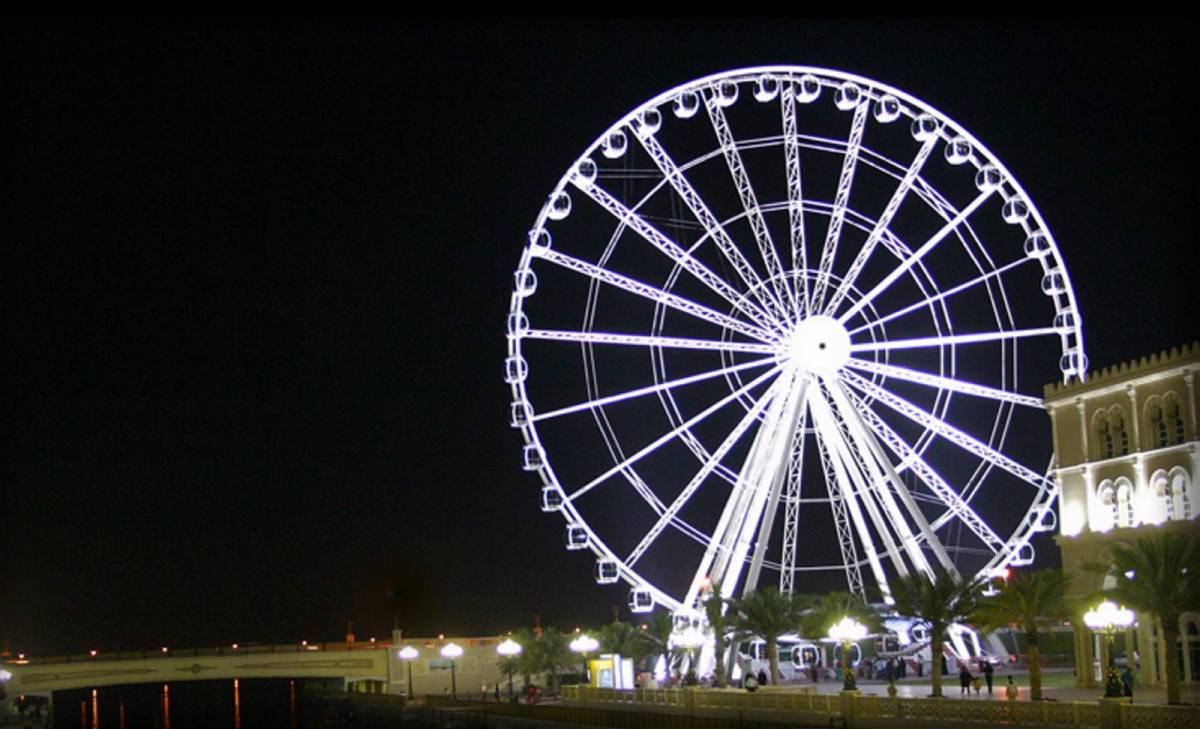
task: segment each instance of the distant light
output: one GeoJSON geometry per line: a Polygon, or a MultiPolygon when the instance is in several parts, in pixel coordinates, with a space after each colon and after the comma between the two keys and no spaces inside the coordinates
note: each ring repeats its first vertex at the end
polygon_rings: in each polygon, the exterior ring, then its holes
{"type": "Polygon", "coordinates": [[[167,646],[163,646],[161,649],[161,652],[164,653],[168,653],[168,648],[167,646]]]}
{"type": "Polygon", "coordinates": [[[463,656],[463,648],[452,642],[442,647],[440,652],[443,657],[453,659],[463,656]]]}
{"type": "Polygon", "coordinates": [[[238,643],[233,643],[232,645],[232,649],[237,650],[239,646],[238,643]]]}
{"type": "Polygon", "coordinates": [[[438,637],[439,640],[443,640],[445,636],[443,635],[445,634],[439,634],[438,637]]]}
{"type": "Polygon", "coordinates": [[[90,651],[90,656],[94,658],[95,657],[97,656],[98,652],[98,651],[94,649],[90,651]]]}
{"type": "Polygon", "coordinates": [[[519,655],[523,650],[522,646],[514,641],[510,638],[505,640],[497,646],[496,650],[498,654],[509,657],[519,655]]]}
{"type": "Polygon", "coordinates": [[[308,641],[306,640],[302,640],[301,643],[302,646],[306,646],[308,645],[308,641]]]}
{"type": "Polygon", "coordinates": [[[403,660],[414,660],[420,655],[417,649],[411,646],[406,646],[399,651],[398,652],[398,657],[403,660]]]}
{"type": "Polygon", "coordinates": [[[18,655],[18,659],[21,660],[25,660],[26,656],[24,653],[19,653],[18,655]]]}
{"type": "Polygon", "coordinates": [[[376,643],[376,638],[374,637],[372,637],[368,639],[370,643],[376,643]]]}
{"type": "MultiPolygon", "coordinates": [[[[1126,579],[1130,579],[1130,580],[1134,579],[1135,575],[1135,570],[1130,570],[1126,572],[1125,571],[1124,575],[1126,579]]],[[[1186,573],[1186,568],[1185,571],[1186,573]]]]}
{"type": "Polygon", "coordinates": [[[583,633],[569,644],[571,650],[578,653],[588,653],[595,652],[599,647],[599,643],[593,638],[583,633]]]}
{"type": "Polygon", "coordinates": [[[0,669],[0,682],[6,682],[11,679],[12,675],[10,671],[0,669]]]}

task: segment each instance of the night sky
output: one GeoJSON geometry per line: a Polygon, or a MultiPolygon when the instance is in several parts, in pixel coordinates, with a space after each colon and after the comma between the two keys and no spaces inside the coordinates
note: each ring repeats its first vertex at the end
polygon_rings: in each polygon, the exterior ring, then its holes
{"type": "Polygon", "coordinates": [[[626,593],[593,585],[590,558],[562,550],[562,519],[538,513],[536,481],[519,468],[520,440],[505,420],[510,393],[502,381],[503,329],[513,268],[535,214],[567,165],[617,117],[670,86],[727,68],[788,62],[841,69],[898,87],[938,108],[983,140],[1019,179],[1054,231],[1075,284],[1092,364],[1104,365],[1185,343],[1198,335],[1192,229],[1197,197],[1195,118],[1184,110],[1198,89],[1196,60],[1181,23],[813,21],[646,21],[10,23],[0,36],[5,134],[4,277],[5,452],[0,480],[0,639],[31,653],[339,638],[351,618],[360,637],[387,635],[394,613],[411,633],[493,634],[541,619],[564,628],[607,619],[626,593]]]}

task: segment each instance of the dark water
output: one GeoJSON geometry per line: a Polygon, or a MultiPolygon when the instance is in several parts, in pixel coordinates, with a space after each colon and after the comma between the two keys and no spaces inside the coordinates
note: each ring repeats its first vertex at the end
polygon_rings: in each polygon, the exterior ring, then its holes
{"type": "Polygon", "coordinates": [[[56,729],[221,729],[310,729],[332,725],[321,703],[311,699],[301,682],[282,679],[242,679],[235,681],[182,682],[167,684],[119,686],[87,690],[60,691],[54,694],[54,725],[56,729]]]}

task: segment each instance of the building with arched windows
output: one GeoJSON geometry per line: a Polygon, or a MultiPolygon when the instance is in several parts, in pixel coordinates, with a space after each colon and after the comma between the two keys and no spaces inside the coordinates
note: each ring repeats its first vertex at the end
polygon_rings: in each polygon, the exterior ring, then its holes
{"type": "MultiPolygon", "coordinates": [[[[1104,587],[1104,576],[1081,570],[1083,563],[1105,561],[1108,544],[1118,540],[1131,540],[1157,530],[1177,530],[1200,538],[1200,440],[1197,435],[1197,395],[1195,375],[1200,366],[1200,341],[1196,343],[1090,373],[1084,382],[1056,383],[1045,387],[1045,405],[1051,416],[1056,461],[1053,475],[1059,488],[1059,536],[1064,571],[1073,576],[1070,599],[1082,608],[1074,620],[1076,667],[1093,666],[1077,672],[1077,685],[1090,686],[1098,680],[1098,639],[1083,626],[1084,599],[1104,587]]],[[[1140,683],[1161,684],[1166,647],[1157,638],[1162,633],[1154,617],[1138,614],[1136,627],[1128,630],[1123,644],[1137,651],[1137,678],[1140,683]]],[[[1187,612],[1181,620],[1179,650],[1184,681],[1200,681],[1200,612],[1187,612]]]]}

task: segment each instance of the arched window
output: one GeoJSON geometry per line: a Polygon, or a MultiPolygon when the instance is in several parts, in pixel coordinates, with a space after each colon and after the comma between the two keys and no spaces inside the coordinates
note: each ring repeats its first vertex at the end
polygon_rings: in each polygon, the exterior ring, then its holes
{"type": "Polygon", "coordinates": [[[1114,409],[1110,418],[1110,428],[1115,445],[1115,455],[1128,455],[1130,451],[1130,444],[1128,432],[1126,429],[1124,415],[1123,411],[1119,409],[1114,409]]]}
{"type": "Polygon", "coordinates": [[[1115,489],[1111,482],[1105,481],[1099,487],[1096,494],[1097,502],[1093,511],[1093,521],[1092,526],[1093,530],[1103,532],[1109,531],[1116,525],[1117,517],[1117,503],[1115,489]]]}
{"type": "Polygon", "coordinates": [[[1151,476],[1149,491],[1143,502],[1146,510],[1145,521],[1152,524],[1161,524],[1170,519],[1172,512],[1172,507],[1169,483],[1165,471],[1159,471],[1151,476]]]}
{"type": "Polygon", "coordinates": [[[1096,455],[1098,459],[1107,459],[1115,456],[1115,444],[1108,421],[1106,411],[1101,410],[1096,413],[1093,422],[1093,430],[1096,435],[1097,452],[1096,455]]]}
{"type": "Polygon", "coordinates": [[[1132,486],[1126,479],[1120,479],[1116,491],[1116,508],[1115,519],[1118,527],[1125,528],[1135,526],[1136,522],[1132,486]]]}
{"type": "Polygon", "coordinates": [[[1191,504],[1190,481],[1187,473],[1181,468],[1175,468],[1170,475],[1170,498],[1168,510],[1168,518],[1172,520],[1188,520],[1194,515],[1191,504]]]}
{"type": "Polygon", "coordinates": [[[1167,438],[1171,443],[1178,444],[1183,443],[1185,434],[1184,423],[1178,398],[1171,392],[1164,400],[1163,414],[1164,418],[1164,429],[1167,438]]]}

